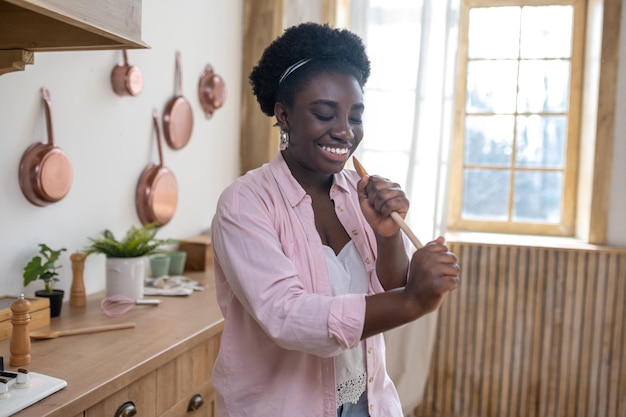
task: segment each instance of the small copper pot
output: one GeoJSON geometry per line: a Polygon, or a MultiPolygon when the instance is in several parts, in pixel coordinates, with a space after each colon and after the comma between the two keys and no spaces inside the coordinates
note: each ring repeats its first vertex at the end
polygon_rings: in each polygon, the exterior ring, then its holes
{"type": "Polygon", "coordinates": [[[142,91],[143,85],[143,77],[141,71],[136,67],[128,64],[127,50],[123,50],[124,64],[122,65],[117,64],[113,69],[111,73],[111,82],[113,90],[118,96],[137,96],[142,91]]]}
{"type": "Polygon", "coordinates": [[[165,140],[170,147],[175,150],[183,148],[190,140],[193,128],[193,112],[189,102],[182,94],[182,79],[180,57],[180,52],[176,51],[176,86],[175,95],[167,103],[163,116],[163,124],[165,140]]]}
{"type": "Polygon", "coordinates": [[[213,69],[210,65],[206,65],[205,70],[201,73],[198,85],[198,95],[201,106],[207,119],[211,118],[215,110],[220,108],[226,99],[226,88],[223,79],[218,75],[214,73],[213,69]]]}
{"type": "Polygon", "coordinates": [[[72,183],[73,173],[70,161],[66,154],[54,144],[51,114],[51,102],[48,89],[43,86],[42,91],[46,114],[48,143],[36,143],[28,147],[21,159],[19,166],[19,182],[21,190],[28,201],[37,206],[44,206],[58,201],[65,197],[69,191],[72,183]]]}
{"type": "Polygon", "coordinates": [[[154,128],[156,132],[159,158],[159,164],[150,164],[146,167],[141,175],[137,185],[136,194],[136,207],[139,218],[143,225],[154,223],[162,226],[168,223],[174,215],[177,206],[178,194],[178,188],[176,179],[173,173],[164,165],[161,141],[159,132],[158,115],[155,109],[153,115],[154,128]]]}

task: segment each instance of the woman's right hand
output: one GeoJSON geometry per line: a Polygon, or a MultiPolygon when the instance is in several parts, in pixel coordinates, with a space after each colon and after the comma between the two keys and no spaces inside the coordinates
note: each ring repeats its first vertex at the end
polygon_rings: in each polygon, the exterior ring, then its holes
{"type": "Polygon", "coordinates": [[[461,268],[457,263],[457,257],[447,248],[444,237],[439,237],[416,251],[412,256],[409,268],[409,276],[405,286],[366,297],[366,312],[362,338],[368,337],[408,323],[436,310],[440,306],[448,292],[458,287],[461,268]]]}
{"type": "Polygon", "coordinates": [[[457,263],[457,259],[454,253],[450,252],[445,242],[445,238],[440,236],[415,252],[411,258],[408,281],[404,287],[405,295],[409,296],[415,307],[419,309],[419,316],[432,312],[440,306],[447,293],[457,288],[460,282],[460,267],[457,263]]]}

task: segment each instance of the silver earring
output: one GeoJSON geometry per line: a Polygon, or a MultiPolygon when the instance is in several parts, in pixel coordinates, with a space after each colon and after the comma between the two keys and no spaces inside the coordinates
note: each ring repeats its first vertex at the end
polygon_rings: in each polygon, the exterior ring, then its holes
{"type": "Polygon", "coordinates": [[[286,131],[281,129],[280,134],[280,150],[283,151],[287,149],[289,144],[289,135],[286,131]]]}

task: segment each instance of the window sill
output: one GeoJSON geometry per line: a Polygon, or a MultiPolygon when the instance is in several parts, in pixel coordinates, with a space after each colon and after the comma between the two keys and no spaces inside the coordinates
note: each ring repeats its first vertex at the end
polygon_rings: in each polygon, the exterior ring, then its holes
{"type": "Polygon", "coordinates": [[[624,252],[626,248],[591,244],[575,238],[556,237],[535,235],[506,234],[490,233],[468,232],[447,232],[445,235],[447,242],[468,243],[472,243],[507,246],[540,247],[559,249],[577,249],[597,251],[598,250],[624,252]]]}

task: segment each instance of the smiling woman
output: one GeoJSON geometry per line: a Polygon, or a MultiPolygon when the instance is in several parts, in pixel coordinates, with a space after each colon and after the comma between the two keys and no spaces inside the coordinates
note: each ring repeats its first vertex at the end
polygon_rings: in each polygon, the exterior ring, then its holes
{"type": "Polygon", "coordinates": [[[272,161],[243,175],[221,194],[211,228],[217,295],[225,320],[222,342],[213,375],[218,415],[290,415],[399,417],[403,415],[396,388],[386,372],[383,331],[401,326],[437,309],[447,293],[458,285],[459,267],[441,237],[409,256],[410,247],[390,213],[406,216],[410,204],[399,184],[377,176],[362,177],[344,166],[363,138],[363,87],[369,76],[370,64],[361,40],[351,32],[317,24],[307,23],[289,28],[267,48],[250,75],[251,86],[263,113],[275,119],[280,131],[281,148],[272,161]]]}

